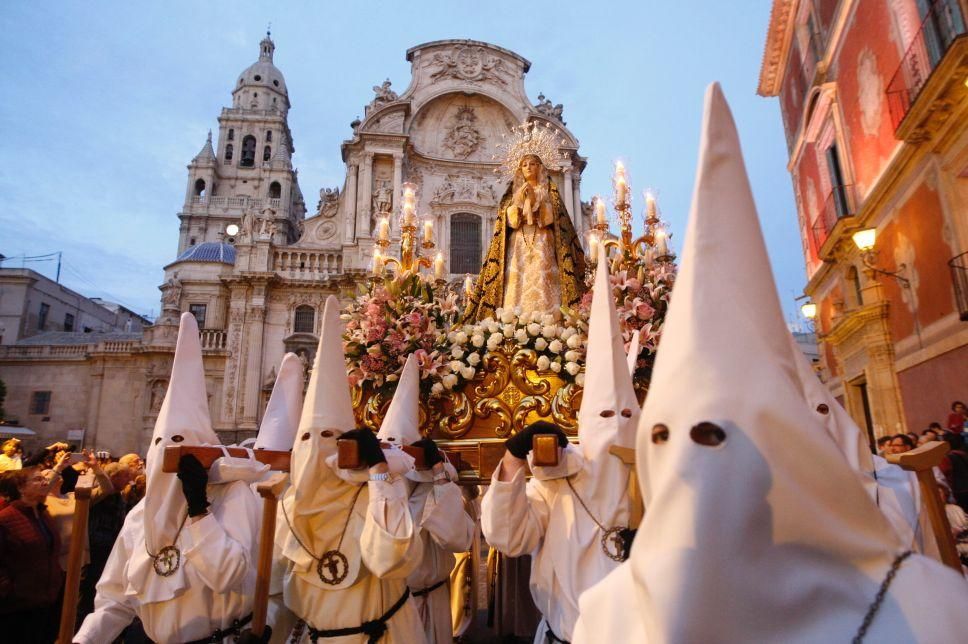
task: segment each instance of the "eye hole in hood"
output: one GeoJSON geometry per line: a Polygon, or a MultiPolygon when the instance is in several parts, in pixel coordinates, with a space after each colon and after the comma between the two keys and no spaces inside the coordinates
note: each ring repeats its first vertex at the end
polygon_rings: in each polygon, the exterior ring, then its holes
{"type": "Polygon", "coordinates": [[[661,444],[667,442],[669,439],[670,432],[667,426],[661,423],[654,426],[652,432],[652,442],[655,444],[661,444]]]}
{"type": "Polygon", "coordinates": [[[693,441],[700,445],[714,447],[723,443],[726,439],[726,434],[724,430],[716,424],[705,421],[694,426],[690,431],[690,436],[693,441]]]}

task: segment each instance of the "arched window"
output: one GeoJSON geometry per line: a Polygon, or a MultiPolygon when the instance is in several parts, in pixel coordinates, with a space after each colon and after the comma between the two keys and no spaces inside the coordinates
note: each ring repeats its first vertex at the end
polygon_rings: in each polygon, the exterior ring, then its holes
{"type": "Polygon", "coordinates": [[[271,157],[271,147],[267,145],[267,146],[264,147],[263,158],[264,161],[269,161],[271,157]]]}
{"type": "Polygon", "coordinates": [[[231,143],[226,145],[225,152],[225,161],[232,161],[233,157],[233,146],[231,143]]]}
{"type": "Polygon", "coordinates": [[[315,311],[313,307],[306,305],[297,306],[294,313],[293,333],[313,333],[315,321],[315,311]]]}
{"type": "Polygon", "coordinates": [[[266,134],[266,142],[271,142],[272,140],[272,132],[270,129],[266,134]]]}
{"type": "Polygon", "coordinates": [[[227,140],[231,141],[234,140],[234,128],[229,128],[227,136],[227,140]]]}
{"type": "Polygon", "coordinates": [[[269,199],[279,199],[281,196],[281,186],[279,182],[273,181],[269,187],[269,199]]]}
{"type": "Polygon", "coordinates": [[[467,213],[457,213],[450,218],[450,273],[469,273],[476,274],[480,271],[482,244],[481,217],[467,213]]]}
{"type": "Polygon", "coordinates": [[[255,137],[251,135],[248,135],[243,139],[240,163],[240,167],[251,167],[254,165],[256,145],[256,141],[255,137]]]}
{"type": "Polygon", "coordinates": [[[205,196],[206,184],[204,180],[200,178],[195,181],[194,187],[194,192],[195,196],[200,197],[205,196]]]}

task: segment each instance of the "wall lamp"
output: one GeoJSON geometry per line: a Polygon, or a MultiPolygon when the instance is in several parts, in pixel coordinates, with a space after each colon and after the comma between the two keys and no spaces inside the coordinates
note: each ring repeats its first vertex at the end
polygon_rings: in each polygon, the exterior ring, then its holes
{"type": "Polygon", "coordinates": [[[852,240],[860,252],[863,263],[866,268],[876,274],[880,274],[891,277],[897,280],[900,285],[905,288],[910,288],[910,280],[902,275],[906,267],[903,263],[899,265],[897,271],[888,271],[877,267],[875,264],[877,257],[877,251],[875,250],[876,236],[876,228],[867,228],[855,232],[852,236],[852,240]]]}

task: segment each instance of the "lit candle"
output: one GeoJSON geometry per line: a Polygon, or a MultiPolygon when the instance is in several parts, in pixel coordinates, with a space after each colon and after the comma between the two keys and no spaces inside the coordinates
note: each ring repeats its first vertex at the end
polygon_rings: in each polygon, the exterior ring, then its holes
{"type": "Polygon", "coordinates": [[[595,201],[596,221],[598,225],[605,225],[607,221],[606,209],[604,201],[600,198],[596,196],[595,201]]]}
{"type": "Polygon", "coordinates": [[[424,242],[428,244],[433,242],[433,224],[432,220],[428,219],[424,221],[424,242]]]}
{"type": "Polygon", "coordinates": [[[643,258],[645,266],[649,267],[652,266],[654,259],[654,252],[652,247],[647,247],[645,251],[643,258]]]}
{"type": "Polygon", "coordinates": [[[628,190],[627,181],[624,174],[616,177],[616,204],[619,205],[625,204],[628,190]]]}
{"type": "Polygon", "coordinates": [[[654,197],[651,193],[646,193],[647,213],[647,218],[655,218],[657,214],[656,201],[654,197]]]}
{"type": "Polygon", "coordinates": [[[599,243],[598,236],[593,234],[589,236],[589,255],[591,263],[597,263],[598,259],[599,249],[599,243]]]}
{"type": "Polygon", "coordinates": [[[390,228],[388,218],[386,217],[381,217],[379,221],[378,232],[379,239],[383,241],[389,240],[389,232],[390,228]]]}
{"type": "Polygon", "coordinates": [[[468,274],[465,278],[464,285],[464,289],[467,296],[471,295],[473,291],[473,282],[471,276],[468,274]]]}
{"type": "Polygon", "coordinates": [[[442,253],[438,253],[435,258],[434,263],[434,274],[436,279],[440,280],[444,279],[444,272],[445,268],[442,253]]]}
{"type": "Polygon", "coordinates": [[[402,207],[403,221],[404,225],[414,225],[416,202],[414,186],[408,183],[409,184],[404,184],[403,201],[402,207]]]}
{"type": "Polygon", "coordinates": [[[374,252],[372,264],[372,271],[375,276],[380,276],[383,271],[383,265],[381,253],[378,250],[374,252]]]}
{"type": "Polygon", "coordinates": [[[667,236],[663,228],[657,228],[655,233],[656,241],[656,250],[659,256],[664,256],[668,254],[667,236]]]}

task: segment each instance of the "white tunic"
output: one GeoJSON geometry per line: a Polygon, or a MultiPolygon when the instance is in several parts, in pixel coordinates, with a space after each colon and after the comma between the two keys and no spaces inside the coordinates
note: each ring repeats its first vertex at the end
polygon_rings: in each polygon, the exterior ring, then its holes
{"type": "Polygon", "coordinates": [[[410,495],[410,506],[423,548],[423,556],[419,566],[407,577],[407,583],[413,592],[428,588],[441,581],[446,582],[436,589],[413,600],[424,626],[427,641],[440,643],[452,641],[453,637],[449,587],[448,581],[456,560],[453,553],[469,551],[471,547],[476,527],[474,522],[464,509],[463,498],[459,486],[451,481],[438,485],[431,483],[417,483],[410,495]]]}
{"type": "Polygon", "coordinates": [[[173,599],[145,604],[140,599],[142,589],[129,587],[127,583],[127,567],[132,554],[138,549],[144,549],[144,501],[140,502],[128,515],[98,583],[95,610],[85,620],[73,641],[83,644],[99,644],[113,641],[136,616],[142,620],[146,634],[160,644],[187,642],[208,637],[216,630],[230,627],[233,621],[251,613],[255,583],[256,535],[254,527],[258,524],[260,508],[248,485],[241,481],[222,485],[209,485],[207,494],[211,504],[208,515],[193,523],[188,519],[177,541],[188,583],[183,592],[173,599]]]}
{"type": "MultiPolygon", "coordinates": [[[[422,541],[417,538],[409,508],[406,484],[401,477],[390,482],[369,481],[356,502],[340,550],[349,560],[349,584],[338,588],[328,587],[320,581],[316,571],[316,560],[306,557],[297,562],[287,559],[283,590],[285,603],[293,613],[316,630],[327,630],[358,627],[365,622],[378,619],[396,603],[407,589],[406,580],[422,559],[422,541]]],[[[424,630],[413,600],[409,599],[388,622],[381,644],[418,644],[425,641],[424,630]]],[[[368,641],[365,634],[319,639],[320,644],[355,644],[368,641]]],[[[289,528],[281,510],[288,499],[284,499],[277,520],[276,543],[284,539],[289,528]]],[[[338,522],[345,515],[346,507],[332,513],[338,522]]],[[[308,629],[304,633],[302,642],[309,642],[308,629]]]]}
{"type": "MultiPolygon", "coordinates": [[[[602,532],[575,497],[564,478],[541,480],[533,478],[526,483],[524,469],[519,470],[509,482],[499,481],[503,463],[495,472],[482,502],[482,527],[486,539],[491,546],[508,556],[515,557],[530,553],[532,557],[530,587],[535,604],[544,617],[535,636],[536,643],[545,641],[545,632],[548,626],[557,637],[570,641],[578,615],[578,600],[584,591],[600,581],[620,564],[604,554],[601,544],[602,532]]],[[[597,517],[607,527],[628,525],[627,495],[614,516],[597,517]]],[[[590,473],[583,469],[571,479],[580,495],[589,482],[590,473]]],[[[582,498],[592,512],[597,512],[594,498],[582,498]]],[[[622,497],[627,489],[615,488],[614,495],[622,497]]],[[[612,467],[628,469],[616,460],[612,467]]],[[[609,505],[616,505],[612,498],[609,505]]]]}

